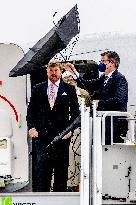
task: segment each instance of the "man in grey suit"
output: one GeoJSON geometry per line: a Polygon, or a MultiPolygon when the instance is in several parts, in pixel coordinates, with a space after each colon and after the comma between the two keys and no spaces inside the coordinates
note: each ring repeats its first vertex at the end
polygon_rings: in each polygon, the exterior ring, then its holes
{"type": "Polygon", "coordinates": [[[68,133],[64,138],[66,139],[59,140],[50,150],[46,150],[46,146],[58,135],[75,120],[78,115],[79,117],[79,107],[76,92],[74,87],[65,83],[61,79],[62,69],[62,65],[58,62],[52,62],[48,64],[47,71],[48,81],[38,84],[33,88],[30,102],[28,108],[27,120],[28,126],[29,134],[32,139],[32,181],[33,191],[40,192],[48,192],[50,191],[52,175],[54,169],[54,184],[53,191],[59,192],[67,190],[68,168],[69,162],[69,149],[70,137],[71,133],[68,133]]]}
{"type": "MultiPolygon", "coordinates": [[[[127,111],[128,93],[128,84],[126,79],[118,70],[118,69],[120,62],[120,58],[118,54],[114,51],[107,51],[103,53],[101,53],[101,60],[99,66],[98,64],[99,71],[104,72],[98,79],[86,80],[80,77],[79,73],[75,69],[74,65],[70,64],[69,63],[65,65],[65,70],[70,70],[68,71],[72,72],[74,76],[76,74],[75,78],[78,84],[78,86],[86,88],[92,96],[92,98],[96,103],[98,112],[99,111],[120,111],[125,112],[127,111]]],[[[123,142],[123,141],[120,137],[120,135],[125,135],[127,131],[127,121],[125,120],[121,120],[116,117],[115,119],[114,117],[114,131],[113,135],[114,138],[114,142],[123,142]]],[[[106,134],[105,132],[106,138],[106,144],[110,144],[110,120],[107,116],[106,125],[106,134]]]]}

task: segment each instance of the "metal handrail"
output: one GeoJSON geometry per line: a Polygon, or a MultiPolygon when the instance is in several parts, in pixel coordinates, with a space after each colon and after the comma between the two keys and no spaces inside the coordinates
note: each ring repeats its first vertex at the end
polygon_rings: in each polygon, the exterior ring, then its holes
{"type": "Polygon", "coordinates": [[[101,137],[101,118],[97,116],[96,105],[95,101],[94,103],[93,101],[93,125],[92,136],[93,140],[92,159],[92,186],[93,184],[92,191],[92,197],[93,195],[92,205],[102,205],[102,154],[101,137]]]}
{"type": "Polygon", "coordinates": [[[80,185],[80,205],[90,205],[90,184],[89,186],[90,180],[90,144],[90,125],[91,127],[90,120],[90,107],[86,107],[85,104],[85,99],[82,98],[81,109],[81,171],[80,180],[81,178],[80,185]]]}
{"type": "Polygon", "coordinates": [[[102,144],[105,145],[105,118],[108,116],[112,117],[111,118],[111,144],[113,144],[113,117],[115,116],[122,117],[120,116],[126,117],[128,117],[124,119],[128,120],[129,125],[128,128],[129,126],[128,138],[131,142],[135,142],[134,124],[134,120],[131,120],[134,118],[133,115],[127,112],[113,111],[107,111],[103,112],[99,112],[99,114],[103,115],[102,118],[102,144]]]}

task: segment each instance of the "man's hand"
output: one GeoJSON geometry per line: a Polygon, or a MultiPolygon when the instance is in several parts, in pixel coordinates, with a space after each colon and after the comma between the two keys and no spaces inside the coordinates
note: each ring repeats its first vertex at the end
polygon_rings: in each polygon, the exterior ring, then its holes
{"type": "Polygon", "coordinates": [[[99,100],[93,100],[93,101],[96,105],[96,110],[98,107],[99,100]]]}
{"type": "Polygon", "coordinates": [[[33,128],[29,130],[29,136],[32,138],[38,137],[38,133],[35,128],[33,128]]]}
{"type": "Polygon", "coordinates": [[[67,64],[63,64],[63,68],[67,71],[71,72],[73,75],[75,74],[76,70],[73,64],[69,63],[65,63],[67,64]]]}
{"type": "Polygon", "coordinates": [[[62,139],[67,139],[71,137],[72,136],[72,132],[70,131],[69,133],[65,135],[62,139]]]}

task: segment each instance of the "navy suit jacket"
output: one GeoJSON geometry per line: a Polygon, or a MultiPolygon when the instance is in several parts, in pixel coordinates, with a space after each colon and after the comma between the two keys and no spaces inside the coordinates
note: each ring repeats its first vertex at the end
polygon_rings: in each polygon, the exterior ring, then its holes
{"type": "Polygon", "coordinates": [[[115,70],[112,75],[108,80],[107,84],[104,87],[104,80],[105,76],[103,74],[99,79],[89,80],[91,81],[86,81],[81,78],[80,78],[77,80],[79,85],[83,86],[83,84],[84,84],[86,88],[91,94],[93,99],[95,99],[99,100],[98,106],[97,110],[102,111],[123,111],[123,112],[127,111],[128,93],[128,85],[127,81],[123,75],[117,70],[115,70]]]}
{"type": "Polygon", "coordinates": [[[38,131],[39,135],[38,139],[45,139],[46,143],[48,144],[54,137],[60,133],[75,120],[76,117],[79,116],[79,108],[78,101],[75,88],[72,86],[65,83],[61,80],[59,86],[57,95],[53,109],[51,110],[49,103],[48,98],[47,92],[48,82],[45,82],[35,85],[32,91],[32,94],[28,108],[27,119],[28,129],[34,128],[38,131]]]}
{"type": "MultiPolygon", "coordinates": [[[[120,111],[125,112],[127,111],[128,93],[128,85],[127,81],[123,75],[117,70],[116,69],[108,80],[106,85],[104,87],[104,83],[105,75],[102,75],[99,79],[89,80],[91,81],[86,81],[81,78],[77,79],[77,81],[79,86],[83,86],[83,84],[90,93],[92,95],[92,99],[100,100],[99,101],[97,110],[100,111],[120,111]]],[[[126,136],[127,130],[127,121],[122,119],[122,120],[117,118],[119,117],[114,117],[113,123],[114,129],[114,134],[113,132],[114,138],[114,142],[121,142],[118,140],[120,140],[119,136],[122,135],[122,136],[126,136]]],[[[110,119],[108,116],[106,119],[106,134],[105,132],[106,138],[106,144],[110,144],[110,119]]]]}

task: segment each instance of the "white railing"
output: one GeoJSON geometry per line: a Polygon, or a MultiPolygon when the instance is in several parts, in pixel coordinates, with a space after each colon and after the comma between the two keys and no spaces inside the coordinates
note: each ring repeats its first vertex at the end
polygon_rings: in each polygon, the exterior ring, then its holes
{"type": "Polygon", "coordinates": [[[102,155],[101,136],[101,117],[96,117],[96,104],[93,105],[93,117],[90,117],[90,108],[86,107],[84,103],[84,99],[82,100],[81,111],[81,177],[80,184],[81,182],[80,195],[80,205],[101,205],[102,203],[102,155]]]}
{"type": "Polygon", "coordinates": [[[102,154],[101,137],[101,117],[98,117],[96,111],[96,103],[93,103],[93,126],[92,135],[93,143],[92,148],[93,146],[92,153],[93,157],[92,168],[92,193],[93,197],[92,202],[90,205],[102,205],[102,154]]]}
{"type": "Polygon", "coordinates": [[[85,107],[84,99],[82,97],[81,112],[81,168],[80,193],[80,205],[90,205],[90,129],[91,125],[90,120],[90,109],[89,107],[85,107]]]}
{"type": "Polygon", "coordinates": [[[127,139],[132,143],[136,142],[135,141],[135,133],[134,131],[135,121],[131,119],[134,119],[132,115],[131,114],[127,112],[111,111],[106,111],[104,112],[100,112],[98,113],[102,115],[102,145],[105,145],[105,120],[107,116],[110,116],[111,118],[111,146],[113,143],[113,128],[114,130],[113,123],[113,118],[114,116],[123,117],[127,117],[123,119],[129,120],[128,121],[128,128],[127,139]]]}
{"type": "Polygon", "coordinates": [[[93,115],[94,116],[90,117],[90,108],[86,107],[85,104],[84,99],[82,99],[81,112],[81,165],[80,196],[80,205],[102,205],[102,145],[105,145],[105,118],[108,116],[112,117],[111,118],[111,141],[113,145],[113,118],[114,116],[123,117],[128,120],[128,128],[127,139],[131,142],[129,143],[134,143],[135,141],[135,130],[134,132],[135,124],[135,120],[136,120],[130,113],[126,112],[111,111],[101,112],[97,112],[96,109],[96,105],[94,102],[93,107],[93,115]]]}

